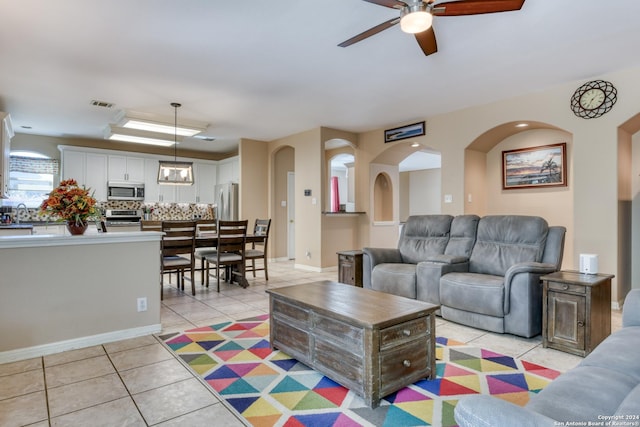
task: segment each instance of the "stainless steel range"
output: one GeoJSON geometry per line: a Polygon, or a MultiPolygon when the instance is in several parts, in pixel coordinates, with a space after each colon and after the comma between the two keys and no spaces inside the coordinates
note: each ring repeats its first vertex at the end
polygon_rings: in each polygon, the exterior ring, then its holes
{"type": "Polygon", "coordinates": [[[142,210],[130,209],[107,209],[105,213],[106,225],[115,227],[120,226],[130,226],[139,225],[143,214],[142,210]]]}

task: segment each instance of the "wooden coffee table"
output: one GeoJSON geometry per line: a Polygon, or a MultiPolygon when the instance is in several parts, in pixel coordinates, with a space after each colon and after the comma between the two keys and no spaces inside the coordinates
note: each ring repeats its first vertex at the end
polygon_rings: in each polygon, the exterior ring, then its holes
{"type": "Polygon", "coordinates": [[[270,296],[270,344],[318,371],[364,398],[366,404],[373,408],[377,407],[381,398],[418,380],[435,377],[435,312],[439,306],[389,294],[329,281],[316,282],[267,290],[270,296]]]}

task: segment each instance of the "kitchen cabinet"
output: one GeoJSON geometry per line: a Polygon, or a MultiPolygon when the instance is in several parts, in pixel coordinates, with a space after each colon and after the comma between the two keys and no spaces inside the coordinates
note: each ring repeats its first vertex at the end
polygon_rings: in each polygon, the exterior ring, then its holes
{"type": "Polygon", "coordinates": [[[235,157],[229,159],[221,160],[218,165],[217,176],[217,183],[223,184],[226,183],[239,183],[239,159],[236,155],[235,157]]]}
{"type": "Polygon", "coordinates": [[[182,203],[197,203],[210,204],[215,203],[215,190],[217,166],[215,164],[211,164],[200,162],[194,162],[193,166],[194,178],[194,185],[190,186],[176,186],[177,192],[177,202],[182,203]]]}
{"type": "Polygon", "coordinates": [[[157,183],[158,160],[154,159],[146,159],[145,164],[145,201],[150,202],[175,203],[215,203],[215,193],[216,175],[217,167],[215,163],[210,163],[202,161],[193,163],[194,185],[187,186],[175,185],[161,185],[157,183]]]}
{"type": "Polygon", "coordinates": [[[145,178],[145,160],[144,158],[119,155],[108,155],[108,180],[140,182],[144,182],[145,178]]]}
{"type": "Polygon", "coordinates": [[[92,191],[93,197],[100,201],[106,201],[107,191],[107,155],[98,153],[66,149],[62,149],[62,168],[61,179],[75,179],[80,186],[84,186],[92,191]]]}
{"type": "Polygon", "coordinates": [[[0,112],[0,192],[0,198],[7,198],[9,195],[9,178],[10,170],[9,166],[10,156],[10,140],[14,135],[9,114],[0,112]]]}
{"type": "Polygon", "coordinates": [[[176,192],[174,186],[166,185],[158,185],[157,180],[159,163],[159,159],[155,158],[145,159],[145,172],[144,176],[145,190],[145,202],[152,203],[159,202],[168,203],[172,203],[176,201],[176,192]]]}

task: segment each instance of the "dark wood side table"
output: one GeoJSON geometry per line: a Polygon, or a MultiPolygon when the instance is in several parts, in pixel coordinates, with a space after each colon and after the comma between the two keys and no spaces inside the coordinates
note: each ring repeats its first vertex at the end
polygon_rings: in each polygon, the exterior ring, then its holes
{"type": "Polygon", "coordinates": [[[338,282],[348,284],[359,287],[363,287],[362,276],[362,262],[363,252],[359,250],[350,250],[346,251],[341,251],[337,252],[338,256],[338,282]]]}
{"type": "Polygon", "coordinates": [[[615,275],[601,274],[584,274],[573,271],[562,271],[542,276],[543,286],[543,347],[548,347],[585,357],[603,340],[611,333],[611,280],[615,275]]]}

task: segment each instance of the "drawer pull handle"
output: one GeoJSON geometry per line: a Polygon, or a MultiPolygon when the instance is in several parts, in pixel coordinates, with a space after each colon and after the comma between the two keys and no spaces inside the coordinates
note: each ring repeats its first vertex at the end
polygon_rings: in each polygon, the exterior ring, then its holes
{"type": "Polygon", "coordinates": [[[410,367],[411,365],[411,364],[410,360],[405,359],[404,361],[403,359],[403,365],[406,367],[410,367]]]}
{"type": "Polygon", "coordinates": [[[564,286],[563,284],[563,290],[567,290],[569,289],[569,285],[565,284],[564,286]]]}
{"type": "Polygon", "coordinates": [[[403,330],[403,335],[405,336],[409,336],[411,335],[411,331],[407,329],[403,330]]]}
{"type": "Polygon", "coordinates": [[[578,321],[577,324],[579,327],[583,327],[584,326],[584,322],[582,321],[578,321]]]}

